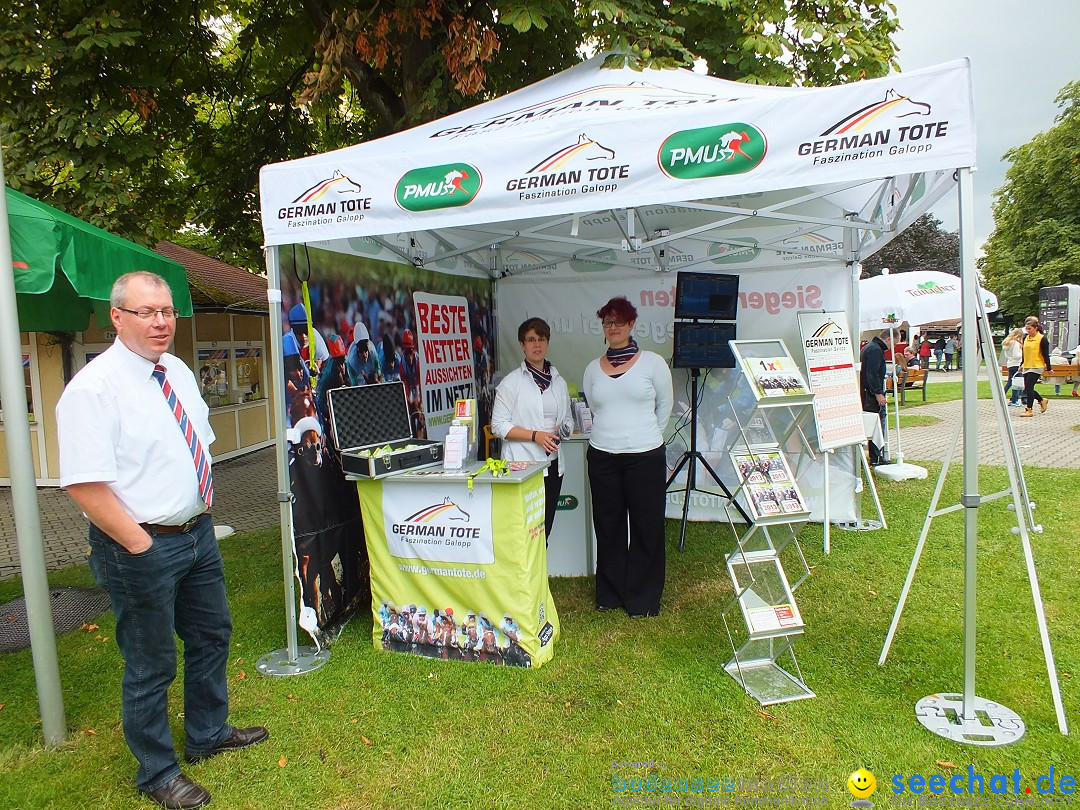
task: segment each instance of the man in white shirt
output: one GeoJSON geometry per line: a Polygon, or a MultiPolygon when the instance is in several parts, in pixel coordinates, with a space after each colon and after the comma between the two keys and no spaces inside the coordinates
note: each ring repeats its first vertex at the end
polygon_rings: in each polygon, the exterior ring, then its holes
{"type": "Polygon", "coordinates": [[[181,773],[169,726],[168,689],[176,674],[175,632],[184,641],[186,758],[191,762],[264,741],[269,733],[262,726],[240,729],[229,726],[226,672],[231,626],[224,581],[224,567],[208,510],[213,498],[209,445],[215,440],[196,379],[182,360],[166,352],[172,342],[177,314],[167,282],[153,273],[137,272],[120,277],[112,288],[110,317],[118,336],[113,345],[79,372],[67,386],[56,408],[60,449],[61,484],[89,519],[90,567],[98,583],[109,591],[116,620],[116,639],[125,662],[122,686],[122,723],[127,744],[138,761],[137,788],[165,808],[197,808],[210,801],[210,793],[181,773]]]}

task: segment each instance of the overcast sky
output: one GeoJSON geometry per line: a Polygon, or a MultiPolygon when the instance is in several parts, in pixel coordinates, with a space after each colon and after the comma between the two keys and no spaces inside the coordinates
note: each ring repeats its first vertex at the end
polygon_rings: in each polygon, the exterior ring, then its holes
{"type": "MultiPolygon", "coordinates": [[[[1027,143],[1034,135],[1051,127],[1059,109],[1053,101],[1064,84],[1080,79],[1080,0],[1031,0],[1019,3],[1000,0],[894,0],[902,30],[895,39],[900,48],[898,59],[904,72],[967,56],[971,59],[976,117],[978,171],[974,174],[976,239],[980,246],[993,230],[992,194],[1003,183],[1008,165],[1001,157],[1008,149],[1027,143]]],[[[933,211],[948,231],[959,228],[955,193],[941,200],[933,211]]]]}

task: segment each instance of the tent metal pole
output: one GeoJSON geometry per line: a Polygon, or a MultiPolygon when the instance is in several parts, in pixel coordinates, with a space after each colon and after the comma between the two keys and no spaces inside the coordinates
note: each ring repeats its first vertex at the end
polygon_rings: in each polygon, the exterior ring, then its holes
{"type": "MultiPolygon", "coordinates": [[[[45,745],[57,746],[65,741],[66,723],[45,561],[25,390],[8,214],[5,193],[0,193],[0,275],[0,346],[10,347],[0,353],[0,399],[4,404],[4,431],[8,456],[13,509],[39,705],[45,745]]],[[[6,187],[0,151],[0,192],[6,187]]]]}
{"type": "Polygon", "coordinates": [[[310,647],[298,647],[295,586],[291,488],[288,462],[283,383],[285,379],[282,342],[281,281],[279,247],[270,245],[266,250],[270,328],[271,385],[277,394],[271,408],[275,434],[275,452],[277,463],[277,495],[281,533],[281,547],[287,648],[264,654],[257,662],[257,669],[267,676],[280,676],[302,674],[319,668],[329,660],[329,650],[310,647]]]}
{"type": "MultiPolygon", "coordinates": [[[[978,509],[984,500],[978,493],[977,377],[979,372],[979,291],[975,269],[973,186],[970,168],[959,168],[958,173],[958,200],[960,227],[962,322],[966,335],[962,348],[962,398],[963,453],[962,488],[960,504],[947,510],[962,509],[964,521],[964,564],[963,681],[961,694],[939,692],[925,697],[916,703],[916,716],[921,724],[934,733],[956,742],[987,746],[1000,746],[1017,742],[1025,736],[1026,728],[1019,715],[999,703],[975,695],[976,645],[976,592],[978,509]]],[[[912,563],[911,576],[917,563],[917,555],[912,563]]]]}
{"type": "MultiPolygon", "coordinates": [[[[980,502],[978,490],[977,373],[978,369],[977,340],[964,339],[961,349],[963,365],[962,382],[963,424],[969,427],[963,434],[963,478],[961,502],[964,507],[964,648],[963,717],[975,719],[976,617],[978,509],[980,502]]],[[[959,204],[960,212],[962,324],[978,327],[977,301],[979,293],[975,269],[974,223],[973,212],[973,184],[969,167],[960,170],[959,204]]]]}

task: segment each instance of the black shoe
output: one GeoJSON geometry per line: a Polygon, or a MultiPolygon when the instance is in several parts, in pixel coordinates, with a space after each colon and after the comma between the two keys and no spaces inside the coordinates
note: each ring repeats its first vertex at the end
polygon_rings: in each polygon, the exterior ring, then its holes
{"type": "Polygon", "coordinates": [[[186,753],[186,760],[190,763],[196,763],[226,751],[243,749],[263,742],[270,736],[266,727],[256,726],[240,729],[235,727],[227,738],[212,749],[206,752],[194,754],[186,753]]]}
{"type": "Polygon", "coordinates": [[[612,610],[619,609],[612,606],[597,604],[595,609],[599,612],[607,612],[612,610]]]}
{"type": "Polygon", "coordinates": [[[659,609],[654,609],[656,610],[651,610],[640,613],[628,613],[630,619],[637,619],[653,617],[657,617],[661,614],[659,609]]]}
{"type": "Polygon", "coordinates": [[[187,810],[201,807],[209,802],[212,795],[205,789],[184,775],[180,774],[164,785],[145,795],[162,807],[177,810],[187,810]]]}

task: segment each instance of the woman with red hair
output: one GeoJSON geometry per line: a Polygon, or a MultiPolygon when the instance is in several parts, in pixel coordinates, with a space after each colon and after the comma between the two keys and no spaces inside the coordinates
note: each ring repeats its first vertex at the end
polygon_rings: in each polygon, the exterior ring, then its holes
{"type": "Polygon", "coordinates": [[[596,599],[597,610],[625,609],[632,619],[658,615],[665,577],[665,493],[666,463],[664,434],[673,405],[671,374],[664,359],[653,352],[640,350],[632,336],[638,312],[624,296],[610,299],[598,312],[609,348],[604,356],[591,362],[584,374],[583,386],[592,414],[592,430],[587,453],[597,548],[596,599]]]}

